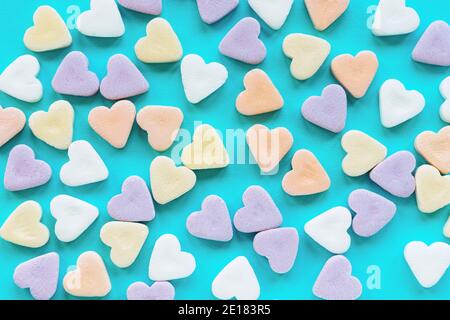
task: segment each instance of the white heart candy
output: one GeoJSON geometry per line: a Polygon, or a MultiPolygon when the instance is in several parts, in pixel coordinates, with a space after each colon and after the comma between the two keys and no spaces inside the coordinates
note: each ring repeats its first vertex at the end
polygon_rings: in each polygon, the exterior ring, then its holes
{"type": "Polygon", "coordinates": [[[372,28],[372,33],[377,36],[389,36],[407,34],[416,30],[420,23],[420,18],[416,11],[412,8],[406,7],[405,0],[380,0],[375,13],[372,28]]]}
{"type": "Polygon", "coordinates": [[[277,30],[281,28],[285,22],[291,10],[294,0],[247,0],[250,6],[266,24],[273,29],[277,30]]]}
{"type": "Polygon", "coordinates": [[[180,243],[177,237],[171,234],[165,234],[157,239],[154,246],[149,265],[149,278],[155,281],[162,281],[179,279],[188,277],[196,270],[196,262],[194,256],[191,254],[186,252],[182,252],[180,243]]]}
{"type": "Polygon", "coordinates": [[[228,71],[222,64],[214,62],[207,64],[204,61],[199,55],[193,54],[189,54],[183,58],[181,65],[181,72],[184,89],[188,101],[194,104],[198,103],[219,89],[226,81],[228,77],[228,71]]]}
{"type": "Polygon", "coordinates": [[[412,241],[405,246],[404,253],[405,259],[418,282],[425,288],[430,288],[437,284],[446,272],[450,265],[450,247],[448,244],[441,242],[436,242],[428,246],[423,242],[419,241],[412,241]]]}
{"type": "Polygon", "coordinates": [[[443,121],[450,123],[450,76],[447,76],[441,83],[439,88],[442,96],[445,100],[443,104],[441,105],[440,110],[440,116],[443,121]]]}
{"type": "Polygon", "coordinates": [[[425,105],[425,100],[423,96],[420,92],[413,90],[408,91],[400,81],[393,79],[389,79],[382,84],[379,94],[380,106],[380,114],[382,125],[387,128],[392,128],[418,115],[423,109],[425,105]]]}
{"type": "Polygon", "coordinates": [[[83,34],[87,36],[98,37],[121,37],[125,32],[125,27],[115,0],[91,0],[90,5],[91,9],[81,13],[77,19],[76,25],[78,30],[83,34]]]}
{"type": "Polygon", "coordinates": [[[350,248],[351,242],[351,238],[347,231],[350,227],[352,222],[352,216],[349,210],[344,207],[335,207],[317,216],[305,224],[304,229],[309,236],[320,245],[332,253],[337,254],[343,254],[350,248]]]}
{"type": "Polygon", "coordinates": [[[212,292],[218,299],[227,300],[234,298],[238,300],[255,300],[259,298],[260,292],[260,288],[259,283],[254,271],[246,257],[242,256],[239,256],[226,265],[215,278],[212,283],[212,292]]]}
{"type": "Polygon", "coordinates": [[[9,95],[15,98],[26,102],[33,103],[41,100],[43,93],[43,88],[41,82],[36,78],[40,70],[40,65],[38,60],[34,56],[28,55],[23,55],[14,60],[3,72],[0,76],[0,90],[9,95]]]}
{"type": "Polygon", "coordinates": [[[67,195],[58,195],[51,200],[50,209],[52,216],[56,219],[55,230],[56,237],[61,241],[66,242],[70,242],[75,240],[97,219],[99,212],[96,207],[84,201],[67,195]]]}
{"type": "Polygon", "coordinates": [[[68,186],[80,186],[97,182],[102,181],[108,178],[109,174],[108,170],[101,158],[89,142],[83,140],[73,141],[68,150],[69,162],[63,165],[60,172],[60,178],[63,183],[68,186]]]}

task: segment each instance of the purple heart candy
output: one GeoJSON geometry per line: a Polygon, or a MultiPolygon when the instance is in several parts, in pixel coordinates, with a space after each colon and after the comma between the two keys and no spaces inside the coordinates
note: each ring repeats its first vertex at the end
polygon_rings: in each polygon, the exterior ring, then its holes
{"type": "Polygon", "coordinates": [[[450,66],[450,26],[444,21],[436,21],[431,23],[419,40],[412,53],[412,58],[416,61],[428,64],[443,66],[450,66]]]}
{"type": "Polygon", "coordinates": [[[149,84],[137,67],[124,55],[120,54],[116,54],[109,59],[107,69],[107,74],[100,84],[100,93],[106,98],[110,100],[119,100],[145,93],[149,88],[149,84]]]}
{"type": "Polygon", "coordinates": [[[29,288],[30,292],[34,299],[39,300],[48,300],[52,298],[56,291],[58,283],[59,271],[59,255],[54,252],[42,255],[22,263],[16,267],[13,277],[15,284],[22,289],[29,288]]]}
{"type": "Polygon", "coordinates": [[[52,173],[51,167],[45,162],[41,160],[36,160],[34,151],[26,145],[21,144],[15,147],[11,150],[8,159],[4,176],[4,185],[7,190],[12,191],[17,191],[24,190],[40,186],[46,183],[50,180],[52,173]]]}
{"type": "Polygon", "coordinates": [[[157,15],[161,14],[162,10],[162,0],[119,0],[118,2],[124,7],[131,10],[147,14],[156,15],[157,15]]]}
{"type": "Polygon", "coordinates": [[[362,286],[359,280],[355,277],[351,275],[352,271],[352,266],[348,259],[341,255],[336,255],[327,260],[318,277],[313,287],[313,293],[318,297],[327,300],[354,300],[360,297],[362,293],[362,286]]]}
{"type": "Polygon", "coordinates": [[[164,282],[155,282],[152,286],[148,286],[145,282],[136,282],[130,285],[127,290],[127,299],[130,300],[174,300],[175,294],[175,289],[172,284],[168,282],[162,281],[164,282]]]}
{"type": "Polygon", "coordinates": [[[376,166],[370,173],[370,179],[382,188],[393,195],[400,197],[406,198],[412,195],[415,190],[415,179],[412,173],[416,166],[416,160],[413,154],[408,151],[401,151],[392,155],[376,166]]]}
{"type": "Polygon", "coordinates": [[[89,63],[88,58],[81,52],[75,51],[68,54],[63,60],[58,68],[52,81],[52,88],[58,93],[62,94],[86,97],[95,95],[99,89],[99,80],[96,74],[88,70],[89,63]]]}
{"type": "Polygon", "coordinates": [[[192,213],[187,219],[186,226],[189,233],[196,237],[209,240],[221,241],[225,242],[231,240],[233,236],[233,232],[231,220],[227,206],[223,199],[215,195],[210,195],[203,200],[201,211],[192,213]]]}
{"type": "Polygon", "coordinates": [[[126,179],[122,185],[122,193],[113,197],[108,203],[107,210],[110,216],[115,219],[120,221],[135,222],[145,222],[153,220],[155,216],[155,212],[153,200],[151,194],[145,181],[141,178],[137,176],[131,176],[126,179]]]}
{"type": "Polygon", "coordinates": [[[242,62],[250,64],[259,64],[266,58],[266,48],[263,42],[258,38],[260,33],[260,24],[256,19],[248,17],[241,20],[228,32],[219,45],[219,51],[224,55],[242,62]]]}
{"type": "Polygon", "coordinates": [[[305,101],[301,109],[303,117],[310,122],[320,127],[335,133],[341,132],[345,127],[347,115],[347,99],[345,91],[340,85],[332,84],[324,88],[321,96],[312,96],[305,101]]]}
{"type": "Polygon", "coordinates": [[[260,255],[267,257],[270,266],[272,270],[278,273],[287,273],[293,266],[297,255],[299,243],[299,238],[297,230],[294,228],[280,228],[276,229],[268,230],[260,232],[255,236],[253,243],[254,250],[260,255]]]}
{"type": "Polygon", "coordinates": [[[239,3],[239,0],[197,0],[197,4],[199,12],[201,18],[205,23],[210,24],[214,23],[218,21],[227,15],[237,7],[239,3]]]}
{"type": "Polygon", "coordinates": [[[363,189],[354,190],[349,196],[348,201],[349,206],[356,214],[353,219],[352,226],[353,229],[356,234],[363,237],[370,237],[378,232],[391,221],[396,212],[396,205],[391,201],[373,192],[363,189]]]}
{"type": "Polygon", "coordinates": [[[282,222],[282,216],[278,208],[267,191],[259,186],[250,186],[244,193],[242,198],[244,207],[237,211],[234,217],[234,224],[237,230],[247,233],[258,232],[279,227],[282,222]]]}

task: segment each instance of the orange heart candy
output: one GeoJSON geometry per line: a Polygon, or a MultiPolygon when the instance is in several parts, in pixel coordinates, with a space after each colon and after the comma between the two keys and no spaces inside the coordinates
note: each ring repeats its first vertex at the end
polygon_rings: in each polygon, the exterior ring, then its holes
{"type": "Polygon", "coordinates": [[[439,170],[442,174],[446,174],[450,173],[450,126],[446,126],[437,133],[430,131],[426,131],[421,133],[416,137],[414,145],[417,152],[421,154],[428,162],[439,170]]]}
{"type": "Polygon", "coordinates": [[[284,104],[283,98],[267,74],[260,69],[253,69],[246,74],[244,78],[244,84],[245,90],[239,94],[236,100],[236,107],[239,113],[249,116],[271,112],[282,108],[284,104]]]}
{"type": "Polygon", "coordinates": [[[344,13],[348,7],[350,0],[305,0],[305,5],[307,9],[309,15],[314,25],[315,29],[322,31],[326,29],[344,13]]]}
{"type": "Polygon", "coordinates": [[[103,107],[97,107],[91,110],[88,117],[88,121],[92,129],[104,139],[116,148],[123,148],[126,144],[130,135],[136,114],[136,110],[134,104],[126,100],[115,103],[111,108],[103,107]]]}
{"type": "Polygon", "coordinates": [[[331,65],[331,69],[334,76],[349,92],[354,98],[360,98],[364,96],[373,80],[378,69],[378,60],[376,54],[370,51],[361,51],[354,57],[348,54],[340,55],[334,58],[331,65]]]}
{"type": "Polygon", "coordinates": [[[0,147],[7,143],[11,139],[19,133],[24,127],[26,122],[26,118],[24,113],[20,110],[16,108],[5,108],[3,109],[0,105],[0,147]]]}

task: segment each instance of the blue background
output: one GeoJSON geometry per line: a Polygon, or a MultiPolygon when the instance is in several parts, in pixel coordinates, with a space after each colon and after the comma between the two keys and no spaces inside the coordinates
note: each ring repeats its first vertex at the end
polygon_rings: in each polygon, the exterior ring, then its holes
{"type": "MultiPolygon", "coordinates": [[[[318,32],[313,28],[302,1],[296,0],[285,25],[278,31],[273,31],[262,22],[261,38],[268,48],[267,58],[259,67],[267,72],[284,96],[285,105],[282,110],[265,116],[243,117],[235,110],[234,99],[243,88],[242,77],[253,67],[227,58],[218,53],[218,45],[223,36],[237,21],[246,16],[256,17],[245,0],[241,0],[239,8],[215,25],[207,25],[200,20],[194,0],[164,0],[163,17],[170,22],[181,40],[185,54],[198,53],[207,61],[222,62],[229,70],[229,81],[215,94],[198,105],[190,105],[184,96],[178,63],[163,65],[146,65],[136,60],[133,44],[145,33],[145,25],[152,17],[120,8],[126,27],[126,34],[118,39],[100,39],[86,37],[74,30],[72,47],[54,52],[34,54],[41,63],[40,79],[44,85],[44,98],[36,104],[28,104],[0,94],[0,105],[18,107],[28,115],[38,110],[45,110],[55,100],[66,99],[72,103],[76,111],[74,139],[85,139],[91,142],[103,158],[110,170],[108,181],[77,188],[66,187],[58,180],[60,166],[67,161],[67,153],[52,148],[34,137],[28,127],[14,139],[0,149],[0,179],[2,179],[8,153],[17,144],[24,143],[32,147],[40,158],[50,163],[55,174],[48,185],[24,192],[8,192],[0,186],[0,224],[22,201],[35,200],[42,205],[44,212],[43,222],[53,231],[54,221],[49,212],[49,202],[57,194],[68,194],[83,199],[97,206],[101,212],[99,219],[77,240],[67,244],[59,242],[52,232],[50,242],[40,249],[27,249],[0,240],[0,299],[29,299],[29,292],[15,286],[12,280],[13,269],[24,260],[55,250],[61,255],[60,281],[82,252],[93,249],[105,258],[113,288],[107,299],[125,299],[127,287],[134,281],[150,282],[147,276],[149,259],[155,240],[164,233],[175,233],[181,241],[183,249],[195,255],[198,267],[191,277],[173,282],[178,299],[213,299],[210,286],[215,276],[230,260],[240,255],[246,256],[254,268],[260,283],[262,299],[313,299],[311,288],[324,263],[332,255],[303,234],[303,226],[306,221],[332,207],[346,204],[349,193],[356,188],[367,188],[386,196],[397,204],[398,212],[392,222],[378,234],[368,240],[352,234],[352,246],[346,254],[353,264],[354,274],[363,282],[363,299],[450,299],[450,272],[434,288],[424,289],[416,281],[403,258],[403,248],[409,241],[418,240],[426,242],[447,241],[441,232],[449,213],[449,206],[431,215],[419,213],[414,196],[402,200],[389,195],[369,181],[368,177],[350,178],[343,174],[340,165],[344,153],[340,146],[341,134],[334,135],[307,122],[300,115],[300,106],[310,95],[318,95],[326,85],[335,82],[329,68],[332,57],[345,53],[355,54],[362,50],[374,50],[380,61],[380,68],[366,96],[359,100],[350,99],[346,130],[359,129],[373,136],[386,145],[390,154],[400,150],[413,150],[414,137],[424,130],[437,130],[445,125],[439,118],[438,111],[443,100],[438,91],[439,82],[449,74],[449,68],[429,66],[413,62],[410,57],[411,51],[422,33],[431,22],[440,19],[450,23],[450,2],[446,0],[409,0],[407,4],[419,11],[421,22],[419,29],[410,35],[385,38],[374,37],[366,25],[374,11],[375,0],[353,0],[345,14],[325,32],[318,32]],[[226,128],[245,129],[258,122],[270,127],[284,126],[290,129],[295,139],[294,146],[281,163],[280,172],[273,176],[261,176],[256,165],[231,165],[225,169],[197,173],[198,183],[191,192],[167,205],[156,205],[157,218],[149,224],[150,234],[136,263],[127,269],[119,269],[110,262],[108,248],[99,241],[99,230],[104,223],[111,220],[106,211],[106,204],[111,197],[119,192],[122,181],[130,175],[140,175],[148,181],[150,161],[159,154],[148,146],[145,133],[135,125],[126,148],[117,151],[94,133],[87,124],[87,113],[95,106],[112,104],[98,95],[92,98],[63,97],[51,89],[50,82],[61,60],[70,50],[81,50],[89,57],[91,69],[103,78],[108,58],[113,54],[122,53],[130,57],[144,73],[151,86],[149,93],[132,99],[139,109],[146,105],[173,105],[181,108],[185,115],[184,127],[192,132],[195,121],[203,121],[224,132],[226,128]],[[186,218],[192,212],[198,210],[203,199],[210,194],[217,194],[225,199],[232,214],[241,206],[241,194],[251,184],[258,184],[268,189],[283,213],[283,226],[293,226],[299,230],[301,240],[298,257],[293,269],[288,274],[278,275],[271,271],[265,258],[257,255],[252,248],[252,235],[236,233],[231,243],[219,244],[194,238],[185,229],[186,218]],[[295,198],[283,193],[280,180],[289,169],[291,156],[300,148],[310,149],[321,160],[332,180],[331,190],[319,195],[295,198]],[[283,38],[294,31],[323,37],[332,44],[331,54],[319,72],[308,81],[297,81],[289,75],[289,61],[281,52],[283,38]],[[379,122],[378,91],[382,83],[389,78],[400,79],[408,88],[420,90],[426,98],[426,109],[411,121],[392,129],[384,129],[379,122]],[[369,290],[365,284],[368,277],[367,267],[377,265],[381,271],[381,289],[369,290]]],[[[23,0],[19,2],[2,1],[0,12],[2,24],[0,51],[0,71],[21,54],[31,53],[22,44],[23,33],[31,24],[33,12],[39,5],[50,4],[72,25],[74,21],[69,5],[79,5],[82,11],[88,9],[89,1],[47,0],[23,0]]],[[[54,298],[72,299],[60,286],[54,298]]],[[[417,155],[418,165],[424,160],[417,155]]]]}

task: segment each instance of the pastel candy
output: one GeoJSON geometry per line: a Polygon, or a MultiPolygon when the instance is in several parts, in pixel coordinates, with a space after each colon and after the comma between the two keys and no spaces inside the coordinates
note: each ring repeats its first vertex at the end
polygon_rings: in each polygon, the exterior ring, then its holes
{"type": "Polygon", "coordinates": [[[274,30],[278,30],[282,27],[286,20],[291,10],[292,6],[294,2],[293,0],[249,0],[248,2],[250,7],[255,11],[262,20],[274,30]]]}
{"type": "Polygon", "coordinates": [[[416,171],[415,180],[416,178],[416,194],[417,204],[420,211],[426,213],[432,213],[450,204],[450,176],[441,176],[439,172],[435,167],[428,165],[421,165],[416,171]]]}
{"type": "Polygon", "coordinates": [[[441,105],[440,110],[440,116],[442,120],[448,123],[450,123],[450,76],[447,76],[441,83],[439,88],[442,96],[445,100],[443,104],[441,105]]]}
{"type": "Polygon", "coordinates": [[[68,272],[63,279],[63,286],[65,291],[71,295],[78,297],[105,297],[111,290],[111,282],[105,265],[100,255],[93,251],[87,251],[79,256],[77,262],[76,269],[68,272]]]}
{"type": "Polygon", "coordinates": [[[26,47],[32,51],[39,52],[49,51],[70,46],[72,42],[72,37],[64,21],[58,13],[51,6],[39,6],[33,16],[34,25],[26,30],[23,41],[26,47]]]}
{"type": "Polygon", "coordinates": [[[25,201],[13,211],[0,228],[0,237],[7,241],[17,245],[32,248],[38,248],[43,246],[49,241],[49,229],[43,224],[40,221],[42,217],[42,208],[36,201],[25,201]]]}
{"type": "Polygon", "coordinates": [[[416,165],[416,161],[414,155],[408,151],[400,151],[388,157],[374,168],[370,173],[370,179],[382,188],[393,195],[404,198],[411,196],[415,190],[415,180],[412,173],[415,169],[416,165]]]}
{"type": "Polygon", "coordinates": [[[50,205],[50,211],[52,215],[56,220],[55,227],[55,234],[59,241],[66,242],[71,242],[80,237],[99,216],[99,210],[94,206],[77,198],[66,195],[58,195],[51,200],[50,205]]]}
{"type": "Polygon", "coordinates": [[[201,210],[190,214],[186,222],[186,228],[190,234],[196,237],[204,239],[224,242],[229,241],[233,238],[233,230],[229,212],[226,204],[224,200],[218,196],[214,195],[210,195],[203,200],[201,210]]]}
{"type": "Polygon", "coordinates": [[[46,162],[36,159],[34,151],[29,147],[23,144],[14,147],[9,154],[4,176],[4,181],[5,189],[9,191],[19,191],[34,188],[45,184],[50,180],[52,173],[51,167],[46,162]]]}
{"type": "Polygon", "coordinates": [[[100,136],[114,147],[120,149],[125,147],[132,129],[136,115],[136,110],[135,106],[132,102],[125,100],[116,103],[110,108],[102,106],[94,108],[89,112],[88,121],[92,129],[100,136]]]}
{"type": "Polygon", "coordinates": [[[450,173],[450,126],[446,126],[441,129],[437,134],[431,131],[425,131],[418,135],[415,140],[414,145],[417,152],[421,155],[432,165],[438,169],[441,173],[446,174],[450,173]]]}
{"type": "Polygon", "coordinates": [[[229,157],[222,140],[216,131],[212,126],[204,124],[206,125],[201,125],[196,128],[193,135],[193,142],[184,147],[181,154],[181,162],[187,167],[194,170],[223,168],[229,165],[229,157]]]}
{"type": "Polygon", "coordinates": [[[183,55],[183,50],[180,42],[176,34],[168,21],[162,18],[155,18],[149,22],[146,29],[147,35],[139,40],[138,41],[135,46],[135,51],[139,60],[146,63],[164,63],[175,62],[181,59],[183,55]]]}
{"type": "Polygon", "coordinates": [[[165,204],[176,199],[191,190],[195,186],[196,180],[196,176],[194,172],[188,168],[183,166],[177,167],[172,159],[164,156],[157,156],[152,162],[150,168],[150,179],[154,200],[160,204],[165,204]]]}
{"type": "Polygon", "coordinates": [[[292,170],[287,173],[283,178],[282,183],[283,190],[289,195],[294,196],[310,195],[326,191],[330,188],[331,182],[327,173],[319,161],[312,152],[304,149],[297,151],[294,155],[291,162],[292,164],[292,170]]]}
{"type": "Polygon", "coordinates": [[[345,128],[347,116],[347,97],[344,89],[340,85],[332,84],[323,89],[321,96],[313,96],[308,98],[303,104],[301,110],[302,116],[308,121],[322,128],[330,131],[334,133],[339,133],[345,128]]]}
{"type": "Polygon", "coordinates": [[[270,172],[276,168],[280,162],[289,151],[291,149],[293,142],[293,137],[288,129],[281,127],[270,130],[263,125],[257,124],[247,130],[246,138],[250,151],[262,172],[270,172]]]}
{"type": "Polygon", "coordinates": [[[253,69],[246,74],[244,78],[244,84],[245,90],[239,94],[236,100],[236,108],[240,114],[248,116],[256,115],[270,112],[278,110],[282,108],[284,104],[283,98],[267,74],[262,69],[253,69]]]}
{"type": "Polygon", "coordinates": [[[149,84],[137,67],[125,56],[121,54],[116,54],[109,59],[107,69],[107,74],[100,83],[100,93],[106,98],[110,100],[119,100],[142,94],[149,90],[149,84]]]}
{"type": "Polygon", "coordinates": [[[122,183],[122,192],[114,197],[108,202],[107,207],[108,214],[115,220],[134,222],[145,222],[153,220],[155,216],[155,210],[152,197],[145,181],[141,178],[137,176],[130,176],[122,183]]]}
{"type": "Polygon", "coordinates": [[[99,155],[95,150],[90,143],[84,140],[79,140],[74,142],[69,146],[68,153],[69,161],[62,166],[60,172],[60,178],[63,184],[73,187],[85,185],[102,181],[107,179],[109,175],[108,169],[99,155]]]}
{"type": "Polygon", "coordinates": [[[435,21],[430,24],[421,37],[413,50],[412,55],[413,60],[418,62],[440,66],[450,66],[450,26],[444,21],[435,21]]]}
{"type": "Polygon", "coordinates": [[[42,111],[38,111],[32,114],[29,118],[29,125],[32,132],[35,136],[49,145],[57,149],[64,150],[69,148],[69,146],[72,142],[74,119],[74,112],[73,108],[69,102],[62,100],[54,102],[49,108],[48,112],[42,111]]]}
{"type": "Polygon", "coordinates": [[[162,0],[118,0],[119,4],[128,9],[142,13],[147,14],[153,15],[157,15],[161,14],[162,10],[162,0]]]}
{"type": "Polygon", "coordinates": [[[247,188],[243,194],[242,199],[244,207],[237,211],[233,219],[234,225],[238,231],[248,233],[258,232],[279,227],[281,224],[283,219],[280,211],[267,191],[261,187],[254,185],[247,188]]]}
{"type": "Polygon", "coordinates": [[[239,3],[239,0],[196,0],[200,16],[203,21],[208,24],[212,24],[220,20],[227,15],[237,7],[239,3]]]}
{"type": "Polygon", "coordinates": [[[297,230],[294,228],[279,228],[260,232],[254,237],[253,244],[254,250],[261,255],[267,257],[271,268],[274,272],[282,274],[290,271],[294,265],[297,255],[299,243],[299,238],[297,230]]]}
{"type": "Polygon", "coordinates": [[[260,33],[260,25],[258,21],[253,18],[248,17],[239,21],[224,37],[219,46],[219,50],[223,55],[248,64],[259,64],[266,58],[266,48],[263,42],[258,38],[260,33]]]}
{"type": "Polygon", "coordinates": [[[53,89],[58,93],[62,94],[86,97],[95,95],[99,89],[99,80],[96,74],[88,69],[89,63],[88,58],[81,52],[77,51],[73,51],[64,58],[53,77],[52,84],[53,89]]]}
{"type": "Polygon", "coordinates": [[[0,147],[7,143],[10,140],[23,130],[26,123],[26,118],[24,113],[19,109],[11,107],[9,108],[2,108],[0,105],[0,147]]]}
{"type": "Polygon", "coordinates": [[[407,34],[416,30],[420,23],[420,18],[416,11],[410,7],[406,7],[405,0],[380,0],[375,13],[372,28],[372,33],[377,36],[390,36],[407,34]]]}
{"type": "Polygon", "coordinates": [[[59,271],[59,255],[55,252],[45,254],[35,257],[18,265],[15,269],[13,277],[14,283],[19,287],[23,289],[28,288],[33,298],[37,300],[50,300],[56,292],[58,283],[59,271]]]}
{"type": "Polygon", "coordinates": [[[352,276],[352,265],[348,259],[341,255],[336,255],[327,260],[313,286],[313,294],[321,299],[330,300],[356,300],[362,295],[362,286],[360,281],[356,277],[352,276]]]}
{"type": "Polygon", "coordinates": [[[286,36],[283,42],[283,51],[286,56],[292,59],[290,67],[290,71],[293,77],[299,80],[305,80],[311,78],[319,69],[323,64],[330,53],[331,47],[329,43],[326,40],[306,34],[294,33],[286,36]]]}
{"type": "Polygon", "coordinates": [[[356,214],[353,219],[352,226],[355,233],[362,237],[370,237],[377,233],[387,225],[393,218],[396,212],[396,205],[391,201],[373,192],[363,189],[354,190],[349,196],[348,201],[349,206],[356,214]]]}
{"type": "Polygon", "coordinates": [[[446,223],[445,224],[443,229],[443,233],[445,237],[450,238],[450,215],[449,218],[448,218],[446,223]]]}
{"type": "Polygon", "coordinates": [[[175,296],[175,289],[171,283],[166,281],[162,281],[160,282],[155,282],[150,286],[143,282],[135,282],[130,285],[127,290],[127,300],[174,300],[175,296]]]}
{"type": "Polygon", "coordinates": [[[343,148],[347,153],[342,162],[342,168],[344,173],[352,177],[360,176],[368,172],[385,158],[387,154],[387,150],[386,147],[376,140],[361,131],[355,130],[347,131],[342,138],[341,143],[343,148]]]}
{"type": "Polygon", "coordinates": [[[37,76],[40,70],[40,65],[38,60],[34,56],[28,55],[24,55],[19,57],[10,64],[0,75],[0,90],[6,94],[20,100],[31,103],[38,102],[43,97],[43,87],[37,76]]]}
{"type": "Polygon", "coordinates": [[[78,31],[87,36],[96,37],[121,37],[125,32],[125,27],[119,10],[114,0],[90,0],[90,10],[81,13],[77,18],[76,25],[78,31]]]}
{"type": "Polygon", "coordinates": [[[340,55],[334,58],[331,65],[331,69],[334,76],[351,95],[355,98],[361,98],[365,95],[375,76],[379,65],[377,57],[372,51],[361,51],[354,57],[348,54],[340,55]]]}
{"type": "Polygon", "coordinates": [[[333,23],[345,12],[348,7],[350,0],[305,0],[305,4],[306,8],[315,28],[320,31],[322,31],[326,29],[333,23]]]}
{"type": "Polygon", "coordinates": [[[148,235],[148,228],[146,225],[137,223],[129,222],[113,221],[107,223],[101,228],[100,235],[101,241],[107,246],[111,247],[110,258],[113,263],[120,268],[127,268],[133,264],[139,254],[148,235]]]}

